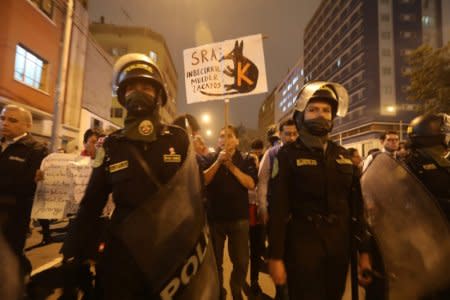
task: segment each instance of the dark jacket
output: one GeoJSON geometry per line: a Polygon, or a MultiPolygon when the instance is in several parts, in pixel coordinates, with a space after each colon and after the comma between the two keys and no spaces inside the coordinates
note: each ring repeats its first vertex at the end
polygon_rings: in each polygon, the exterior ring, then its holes
{"type": "Polygon", "coordinates": [[[1,218],[7,217],[3,227],[6,239],[9,242],[15,253],[21,253],[25,244],[27,228],[29,223],[34,194],[36,189],[35,176],[36,172],[40,167],[42,160],[47,154],[47,150],[45,146],[37,141],[29,134],[9,146],[4,151],[0,153],[0,208],[1,218]]]}
{"type": "Polygon", "coordinates": [[[450,221],[450,161],[444,158],[444,154],[446,150],[443,146],[437,146],[433,148],[442,153],[442,157],[434,157],[425,149],[417,149],[415,148],[411,149],[411,153],[404,160],[404,162],[408,168],[425,186],[438,202],[439,205],[449,221],[450,221]]]}
{"type": "MultiPolygon", "coordinates": [[[[240,183],[236,177],[223,165],[221,165],[211,182],[206,186],[207,198],[207,212],[209,220],[215,222],[246,220],[249,218],[249,210],[248,205],[249,201],[248,194],[248,189],[240,183]]],[[[257,170],[255,162],[251,156],[242,154],[240,151],[236,150],[232,158],[233,164],[242,172],[252,177],[256,185],[257,182],[257,170]]],[[[207,170],[216,160],[219,153],[210,156],[208,162],[203,166],[203,170],[207,170]]]]}
{"type": "Polygon", "coordinates": [[[107,137],[103,145],[104,156],[97,157],[94,161],[94,168],[83,198],[80,204],[79,211],[74,226],[71,230],[63,246],[63,252],[65,256],[70,257],[75,256],[85,258],[95,257],[97,248],[91,230],[97,226],[101,213],[111,192],[116,206],[110,223],[113,228],[121,223],[125,218],[153,195],[158,190],[157,181],[161,184],[167,183],[180,167],[185,160],[189,141],[187,136],[183,130],[177,127],[169,126],[161,131],[156,141],[149,143],[128,140],[120,130],[107,137]],[[139,152],[143,160],[150,168],[155,180],[151,179],[142,167],[142,163],[137,156],[133,153],[133,149],[139,152]],[[171,154],[175,156],[166,156],[171,154]]]}
{"type": "MultiPolygon", "coordinates": [[[[293,239],[287,233],[289,226],[297,227],[298,224],[304,230],[309,231],[305,228],[310,228],[309,234],[321,240],[327,251],[333,252],[336,247],[336,240],[344,248],[348,247],[348,240],[350,236],[350,201],[358,202],[358,210],[361,211],[362,202],[359,181],[352,162],[346,158],[346,150],[332,142],[328,142],[327,150],[325,154],[321,151],[313,151],[306,147],[298,138],[297,141],[281,148],[278,153],[278,173],[274,180],[274,200],[272,206],[271,220],[269,237],[270,245],[270,254],[272,258],[280,259],[284,257],[286,239],[293,239]]],[[[348,253],[348,249],[341,249],[343,253],[348,253]]]]}

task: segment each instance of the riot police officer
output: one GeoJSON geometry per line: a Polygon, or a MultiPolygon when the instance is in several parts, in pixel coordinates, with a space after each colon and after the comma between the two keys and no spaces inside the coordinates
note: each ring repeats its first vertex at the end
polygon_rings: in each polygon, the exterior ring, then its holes
{"type": "Polygon", "coordinates": [[[116,207],[111,219],[110,231],[99,267],[99,278],[96,283],[101,286],[104,299],[206,299],[216,299],[218,295],[215,266],[206,228],[201,195],[201,181],[193,150],[186,132],[177,126],[166,125],[161,122],[159,109],[167,103],[167,94],[162,74],[154,62],[144,54],[126,54],[116,62],[114,80],[118,101],[127,111],[124,128],[106,137],[102,148],[97,151],[92,174],[73,227],[69,234],[63,249],[65,259],[81,261],[91,258],[95,255],[97,245],[90,242],[91,233],[108,198],[108,194],[112,193],[116,207]]]}
{"type": "MultiPolygon", "coordinates": [[[[346,158],[346,150],[328,139],[333,126],[333,120],[337,115],[344,116],[348,106],[348,94],[340,84],[317,81],[306,84],[298,95],[295,109],[294,118],[299,135],[296,141],[280,148],[274,168],[275,176],[274,198],[269,229],[269,270],[275,284],[284,284],[287,280],[290,299],[321,299],[326,300],[341,299],[344,289],[350,254],[350,200],[361,202],[358,177],[351,160],[346,158]]],[[[370,269],[370,261],[367,253],[360,253],[360,269],[370,269]]],[[[369,280],[363,280],[366,285],[369,280]]]]}
{"type": "Polygon", "coordinates": [[[411,153],[404,160],[408,167],[421,182],[422,182],[438,201],[448,220],[450,220],[450,160],[445,157],[449,154],[446,142],[446,134],[450,124],[448,115],[440,114],[426,114],[418,117],[413,120],[408,128],[408,134],[411,144],[411,153]]]}
{"type": "MultiPolygon", "coordinates": [[[[446,138],[449,133],[450,123],[449,115],[443,114],[425,114],[415,118],[408,128],[408,134],[411,144],[410,154],[404,160],[408,169],[424,184],[427,189],[434,197],[446,217],[448,222],[450,222],[450,161],[447,157],[448,151],[446,138]]],[[[443,290],[427,297],[426,299],[450,299],[450,287],[448,284],[443,290]]]]}

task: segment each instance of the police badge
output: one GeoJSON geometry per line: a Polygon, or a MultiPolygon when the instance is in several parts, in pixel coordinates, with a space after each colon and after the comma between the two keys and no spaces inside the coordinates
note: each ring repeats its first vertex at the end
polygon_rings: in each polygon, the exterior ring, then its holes
{"type": "Polygon", "coordinates": [[[153,133],[154,127],[151,121],[149,120],[145,120],[141,122],[138,127],[138,130],[141,135],[147,136],[153,133]]]}

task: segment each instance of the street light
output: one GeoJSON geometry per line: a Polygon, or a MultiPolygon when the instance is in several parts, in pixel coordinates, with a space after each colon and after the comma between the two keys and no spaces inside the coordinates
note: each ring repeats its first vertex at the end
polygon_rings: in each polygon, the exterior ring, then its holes
{"type": "Polygon", "coordinates": [[[203,123],[208,124],[210,123],[210,115],[206,113],[204,113],[201,118],[203,123]]]}
{"type": "Polygon", "coordinates": [[[394,106],[387,106],[386,109],[387,112],[394,113],[396,111],[396,107],[394,106]]]}

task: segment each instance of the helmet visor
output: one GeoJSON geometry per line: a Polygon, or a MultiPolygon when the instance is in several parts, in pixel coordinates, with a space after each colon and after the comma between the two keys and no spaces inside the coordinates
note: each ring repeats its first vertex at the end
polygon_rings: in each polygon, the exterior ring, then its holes
{"type": "Polygon", "coordinates": [[[337,83],[321,81],[315,81],[306,84],[297,96],[296,105],[295,109],[298,111],[303,112],[305,109],[308,103],[317,91],[321,89],[327,88],[331,89],[336,97],[333,97],[333,101],[337,101],[337,107],[336,116],[344,117],[348,111],[349,97],[347,90],[341,85],[337,83]]]}

